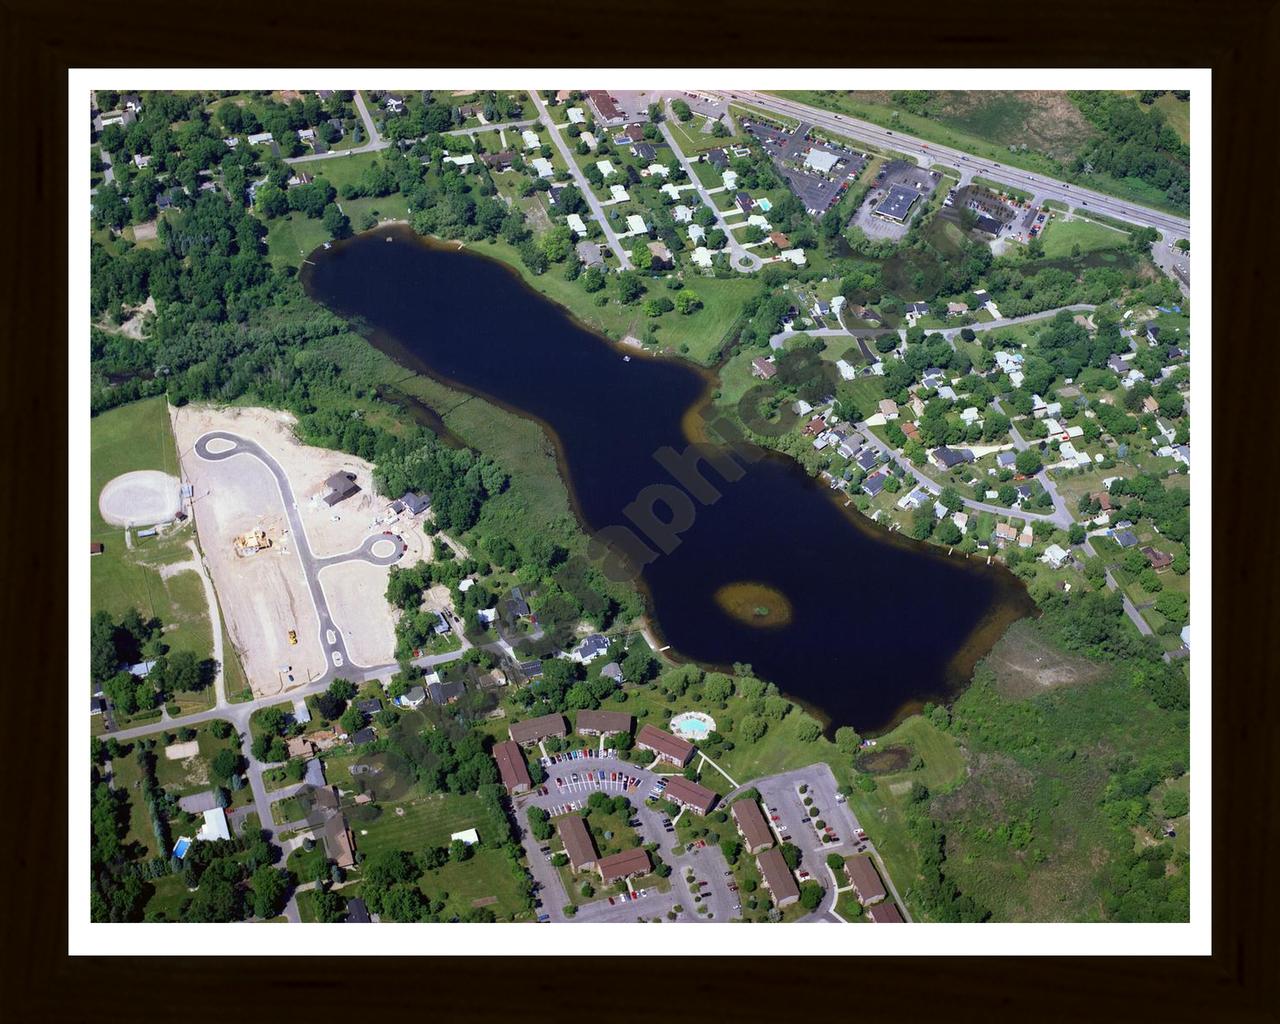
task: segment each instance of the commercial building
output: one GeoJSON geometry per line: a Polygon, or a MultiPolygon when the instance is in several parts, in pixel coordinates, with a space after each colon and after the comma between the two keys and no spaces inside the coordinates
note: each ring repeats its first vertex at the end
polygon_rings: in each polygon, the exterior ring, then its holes
{"type": "Polygon", "coordinates": [[[502,782],[510,796],[529,790],[532,784],[519,744],[511,740],[494,744],[492,755],[497,765],[502,782]]]}
{"type": "Polygon", "coordinates": [[[763,851],[757,858],[757,863],[764,885],[778,908],[786,907],[799,899],[799,890],[795,880],[783,857],[781,850],[775,847],[763,851]]]}
{"type": "Polygon", "coordinates": [[[658,760],[666,761],[678,767],[683,767],[688,764],[695,752],[693,744],[646,723],[641,728],[636,737],[636,745],[641,749],[653,752],[658,760]]]}
{"type": "Polygon", "coordinates": [[[705,815],[714,806],[718,794],[703,786],[680,776],[670,777],[663,796],[675,803],[691,810],[700,815],[705,815]]]}
{"type": "Polygon", "coordinates": [[[913,189],[895,185],[890,188],[886,196],[874,210],[875,215],[900,223],[905,222],[913,205],[920,199],[920,193],[913,189]]]}
{"type": "Polygon", "coordinates": [[[731,806],[732,814],[738,830],[744,841],[748,853],[754,855],[773,845],[774,836],[757,802],[753,799],[740,799],[731,806]]]}
{"type": "Polygon", "coordinates": [[[593,838],[583,818],[576,813],[564,816],[557,821],[557,830],[563,844],[571,866],[574,871],[585,870],[595,865],[598,857],[593,838]]]}

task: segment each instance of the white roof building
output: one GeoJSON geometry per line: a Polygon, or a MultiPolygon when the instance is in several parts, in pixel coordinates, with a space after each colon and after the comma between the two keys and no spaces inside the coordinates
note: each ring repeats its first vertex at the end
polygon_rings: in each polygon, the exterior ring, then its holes
{"type": "Polygon", "coordinates": [[[225,812],[220,806],[203,811],[204,823],[196,835],[196,839],[204,841],[220,840],[229,840],[231,837],[225,812]]]}
{"type": "Polygon", "coordinates": [[[609,186],[612,198],[616,202],[622,202],[629,199],[629,194],[623,185],[619,184],[609,186]]]}
{"type": "Polygon", "coordinates": [[[568,120],[570,124],[582,124],[586,122],[585,114],[582,108],[578,107],[572,107],[567,110],[568,120]]]}
{"type": "Polygon", "coordinates": [[[627,222],[629,230],[635,233],[639,234],[648,232],[648,228],[641,216],[637,214],[633,214],[627,216],[627,222]]]}
{"type": "Polygon", "coordinates": [[[673,219],[678,223],[690,223],[693,218],[693,211],[686,205],[680,204],[675,206],[672,212],[673,219]]]}
{"type": "Polygon", "coordinates": [[[694,251],[691,258],[694,264],[699,267],[708,268],[712,267],[712,261],[713,257],[712,252],[703,246],[699,246],[694,251]]]}
{"type": "Polygon", "coordinates": [[[255,145],[267,143],[273,141],[273,136],[271,132],[254,133],[248,136],[248,141],[250,145],[255,145]]]}
{"type": "Polygon", "coordinates": [[[526,129],[522,132],[521,137],[524,145],[527,150],[540,148],[541,142],[538,136],[534,131],[526,129]]]}
{"type": "Polygon", "coordinates": [[[475,164],[475,157],[471,154],[464,154],[455,156],[445,156],[443,161],[461,167],[475,164]]]}
{"type": "Polygon", "coordinates": [[[700,224],[690,224],[688,228],[688,235],[691,241],[698,242],[705,240],[706,234],[705,230],[700,224]]]}
{"type": "Polygon", "coordinates": [[[469,845],[477,844],[480,840],[476,828],[471,828],[462,831],[453,833],[450,837],[451,841],[461,841],[469,845]]]}
{"type": "Polygon", "coordinates": [[[532,166],[540,178],[551,178],[554,174],[554,168],[550,160],[540,157],[531,160],[532,166]]]}
{"type": "Polygon", "coordinates": [[[679,199],[680,190],[673,184],[667,183],[660,186],[660,192],[674,200],[679,199]]]}
{"type": "Polygon", "coordinates": [[[805,167],[827,175],[839,161],[839,156],[826,151],[811,149],[806,155],[804,162],[805,167]]]}
{"type": "Polygon", "coordinates": [[[580,215],[574,213],[567,216],[566,220],[569,227],[576,237],[584,237],[587,233],[587,228],[580,215]]]}
{"type": "Polygon", "coordinates": [[[664,165],[656,162],[649,165],[647,169],[650,175],[657,175],[665,178],[669,176],[670,170],[664,165]]]}
{"type": "Polygon", "coordinates": [[[780,255],[782,259],[790,262],[797,266],[802,266],[806,265],[807,261],[804,251],[798,248],[782,251],[780,255]]]}
{"type": "Polygon", "coordinates": [[[851,380],[855,379],[857,373],[856,368],[843,359],[837,361],[835,365],[843,380],[851,380]]]}
{"type": "Polygon", "coordinates": [[[607,178],[613,175],[615,171],[611,161],[605,159],[597,161],[596,166],[603,178],[607,178]]]}
{"type": "Polygon", "coordinates": [[[726,170],[722,176],[723,184],[726,189],[732,189],[736,187],[738,177],[737,172],[730,170],[726,170]]]}
{"type": "Polygon", "coordinates": [[[591,150],[596,150],[598,143],[593,133],[584,130],[579,137],[587,146],[591,150]]]}
{"type": "Polygon", "coordinates": [[[975,407],[968,407],[962,411],[961,416],[962,421],[968,426],[976,422],[979,418],[979,410],[975,407]]]}
{"type": "Polygon", "coordinates": [[[1048,546],[1040,559],[1053,568],[1060,568],[1068,561],[1070,557],[1069,553],[1056,543],[1053,543],[1048,546]]]}
{"type": "Polygon", "coordinates": [[[767,219],[763,216],[758,214],[752,214],[747,219],[746,224],[756,226],[767,232],[771,230],[771,225],[767,219]]]}

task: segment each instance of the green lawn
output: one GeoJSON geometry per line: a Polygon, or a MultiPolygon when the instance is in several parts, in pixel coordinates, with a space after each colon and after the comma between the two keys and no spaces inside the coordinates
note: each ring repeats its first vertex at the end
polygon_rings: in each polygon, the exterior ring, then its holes
{"type": "Polygon", "coordinates": [[[1058,258],[1072,255],[1077,245],[1081,253],[1128,245],[1129,234],[1104,225],[1081,220],[1066,221],[1054,218],[1048,225],[1043,235],[1045,257],[1058,258]]]}
{"type": "MultiPolygon", "coordinates": [[[[219,739],[212,734],[212,723],[203,723],[197,727],[198,757],[186,760],[172,760],[166,757],[162,749],[157,748],[156,773],[158,784],[177,797],[206,790],[213,785],[208,776],[209,765],[215,755],[224,747],[238,751],[238,739],[234,731],[227,739],[219,739]]],[[[247,789],[241,792],[248,793],[247,789]]]]}
{"type": "MultiPolygon", "coordinates": [[[[105,523],[98,510],[98,497],[105,484],[120,474],[141,470],[158,470],[178,476],[178,460],[165,397],[159,396],[120,406],[90,420],[90,527],[92,539],[105,545],[103,553],[90,558],[90,594],[92,611],[105,610],[117,618],[135,607],[145,616],[158,616],[166,628],[165,641],[172,651],[190,651],[203,660],[212,654],[212,634],[203,586],[195,571],[183,571],[162,578],[160,567],[193,558],[188,544],[195,535],[189,524],[169,535],[135,540],[133,549],[126,547],[123,529],[105,523]]],[[[180,695],[178,702],[186,713],[211,706],[213,695],[211,686],[206,692],[180,695]]]]}
{"type": "Polygon", "coordinates": [[[152,921],[180,922],[182,919],[180,913],[183,903],[194,895],[188,890],[181,874],[163,876],[150,882],[155,890],[145,909],[145,920],[152,921]]]}
{"type": "Polygon", "coordinates": [[[303,214],[295,211],[283,217],[273,219],[268,222],[267,247],[269,260],[278,265],[300,265],[307,255],[328,239],[330,235],[319,218],[310,218],[303,214]]]}

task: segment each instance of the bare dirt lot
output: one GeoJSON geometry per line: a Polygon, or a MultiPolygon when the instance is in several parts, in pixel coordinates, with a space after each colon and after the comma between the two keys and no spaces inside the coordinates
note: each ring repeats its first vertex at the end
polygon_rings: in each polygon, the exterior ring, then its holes
{"type": "Polygon", "coordinates": [[[1056,687],[1086,684],[1100,679],[1105,671],[1104,667],[1084,658],[1064,653],[1041,638],[1031,623],[1019,621],[1011,627],[993,649],[987,660],[996,673],[995,689],[1003,696],[1014,699],[1030,697],[1056,687]]]}
{"type": "Polygon", "coordinates": [[[140,470],[126,473],[114,478],[105,485],[99,495],[99,512],[107,523],[124,526],[145,526],[170,522],[180,509],[179,479],[160,471],[140,470]]]}
{"type": "Polygon", "coordinates": [[[354,560],[326,567],[320,571],[319,578],[335,623],[340,624],[350,656],[358,664],[369,666],[393,662],[395,642],[394,629],[395,621],[391,607],[385,599],[388,568],[354,560]]]}
{"type": "MultiPolygon", "coordinates": [[[[426,540],[418,526],[402,522],[391,526],[380,521],[388,500],[373,493],[370,464],[343,453],[303,445],[293,434],[294,417],[277,411],[186,406],[172,411],[173,427],[184,471],[193,485],[196,524],[233,642],[241,655],[254,695],[272,695],[300,685],[326,669],[318,622],[292,538],[288,535],[280,493],[267,467],[248,456],[217,462],[202,460],[192,450],[197,437],[213,429],[227,430],[259,442],[288,474],[313,554],[323,557],[355,550],[370,533],[393,528],[409,545],[403,561],[409,565],[426,556],[426,540]],[[320,498],[324,480],[339,469],[354,473],[360,492],[331,509],[320,498]],[[234,537],[260,527],[272,542],[270,548],[246,558],[234,553],[234,537]],[[288,630],[297,631],[297,645],[288,642],[288,630]]],[[[347,635],[352,657],[364,662],[364,652],[381,650],[387,633],[383,593],[388,568],[383,567],[360,582],[361,596],[347,595],[322,576],[334,619],[347,635]]]]}

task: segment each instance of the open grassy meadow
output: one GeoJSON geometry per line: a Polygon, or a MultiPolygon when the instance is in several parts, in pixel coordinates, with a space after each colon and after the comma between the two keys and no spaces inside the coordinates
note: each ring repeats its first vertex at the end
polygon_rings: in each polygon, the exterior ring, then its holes
{"type": "Polygon", "coordinates": [[[1079,219],[1068,221],[1053,219],[1043,235],[1044,255],[1050,259],[1074,255],[1077,245],[1080,253],[1125,246],[1129,240],[1129,234],[1107,226],[1079,219]]]}

